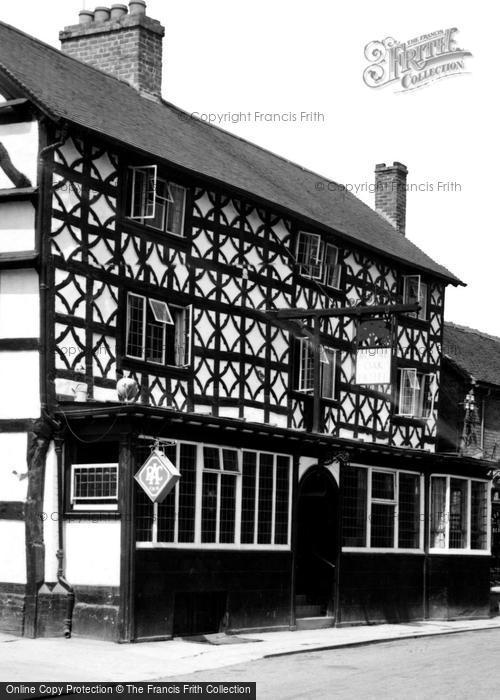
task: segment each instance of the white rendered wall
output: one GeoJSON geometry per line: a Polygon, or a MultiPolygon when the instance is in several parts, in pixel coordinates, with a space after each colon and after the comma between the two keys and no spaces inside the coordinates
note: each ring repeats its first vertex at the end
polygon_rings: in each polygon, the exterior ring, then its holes
{"type": "Polygon", "coordinates": [[[14,521],[0,520],[0,582],[7,583],[26,583],[26,558],[25,535],[25,525],[24,521],[14,521]]]}
{"type": "MultiPolygon", "coordinates": [[[[0,124],[0,141],[7,150],[14,166],[29,179],[34,187],[37,183],[38,131],[38,121],[31,121],[22,123],[0,124]]],[[[0,189],[12,188],[14,185],[0,168],[0,189]]]]}
{"type": "Polygon", "coordinates": [[[27,433],[0,433],[0,501],[26,501],[28,479],[26,478],[27,470],[26,450],[27,450],[27,433]]]}
{"type": "Polygon", "coordinates": [[[121,524],[119,520],[115,520],[92,522],[91,520],[81,521],[74,520],[65,522],[65,571],[68,582],[72,585],[119,586],[120,582],[120,545],[121,524]]]}
{"type": "Polygon", "coordinates": [[[0,419],[17,419],[38,418],[40,414],[39,383],[39,351],[1,351],[0,356],[0,386],[2,390],[0,398],[0,419]]]}
{"type": "Polygon", "coordinates": [[[30,201],[9,202],[7,201],[0,204],[0,253],[10,252],[33,251],[35,247],[35,210],[30,201]]]}
{"type": "Polygon", "coordinates": [[[0,272],[0,338],[39,338],[39,325],[40,321],[39,310],[39,283],[38,274],[35,270],[28,269],[24,270],[8,270],[0,272]]]}

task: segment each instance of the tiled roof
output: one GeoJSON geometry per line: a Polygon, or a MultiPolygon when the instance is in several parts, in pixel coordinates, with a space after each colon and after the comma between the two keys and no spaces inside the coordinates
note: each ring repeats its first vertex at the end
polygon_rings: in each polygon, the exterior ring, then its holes
{"type": "Polygon", "coordinates": [[[500,386],[500,338],[483,333],[477,330],[445,322],[443,334],[443,352],[457,366],[477,381],[500,386]]]}
{"type": "Polygon", "coordinates": [[[329,180],[251,143],[191,117],[175,106],[164,101],[153,101],[141,95],[126,83],[80,62],[0,21],[0,70],[13,80],[21,91],[52,116],[94,131],[116,141],[167,161],[174,165],[247,193],[309,221],[336,231],[345,237],[409,265],[434,274],[454,284],[461,284],[460,280],[399,233],[382,217],[356,197],[342,188],[318,190],[316,184],[329,180]]]}

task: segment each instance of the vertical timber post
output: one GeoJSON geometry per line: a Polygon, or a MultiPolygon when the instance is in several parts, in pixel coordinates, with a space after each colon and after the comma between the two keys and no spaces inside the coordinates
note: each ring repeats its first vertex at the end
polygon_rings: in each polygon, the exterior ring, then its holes
{"type": "Polygon", "coordinates": [[[313,339],[314,351],[314,370],[313,374],[314,378],[313,405],[313,432],[320,433],[320,427],[321,418],[320,414],[321,410],[321,378],[320,347],[320,330],[321,318],[318,314],[314,319],[314,341],[313,339]]]}
{"type": "Polygon", "coordinates": [[[118,641],[124,643],[134,641],[134,592],[135,570],[135,524],[134,491],[134,477],[135,465],[133,437],[130,432],[120,435],[119,460],[119,507],[121,519],[121,546],[120,569],[120,589],[118,627],[118,641]]]}

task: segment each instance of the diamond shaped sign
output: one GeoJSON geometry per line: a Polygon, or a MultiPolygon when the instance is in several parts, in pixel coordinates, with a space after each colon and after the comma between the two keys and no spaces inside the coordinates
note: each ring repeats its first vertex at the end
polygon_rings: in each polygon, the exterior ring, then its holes
{"type": "Polygon", "coordinates": [[[148,458],[136,474],[134,478],[153,502],[162,502],[165,498],[172,490],[180,478],[181,474],[172,462],[161,452],[155,449],[148,458]]]}

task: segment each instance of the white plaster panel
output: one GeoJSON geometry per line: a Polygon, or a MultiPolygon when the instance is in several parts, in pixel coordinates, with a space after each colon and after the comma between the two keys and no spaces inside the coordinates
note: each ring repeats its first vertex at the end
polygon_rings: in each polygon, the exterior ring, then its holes
{"type": "Polygon", "coordinates": [[[28,479],[26,478],[27,472],[27,462],[26,458],[27,442],[27,433],[0,433],[0,499],[3,501],[26,501],[28,479]]]}
{"type": "Polygon", "coordinates": [[[0,520],[0,581],[8,583],[17,583],[22,584],[26,583],[26,560],[25,537],[25,523],[22,521],[14,521],[0,520]]]}
{"type": "Polygon", "coordinates": [[[65,546],[66,578],[73,585],[97,585],[118,586],[120,582],[120,545],[121,523],[117,520],[102,521],[96,517],[96,523],[90,520],[82,521],[69,521],[65,523],[65,546]]]}
{"type": "Polygon", "coordinates": [[[23,201],[19,202],[3,202],[0,206],[0,252],[4,253],[8,252],[31,251],[35,249],[35,210],[31,202],[23,201]]]}
{"type": "MultiPolygon", "coordinates": [[[[17,123],[0,125],[0,140],[8,152],[14,166],[31,181],[32,186],[36,186],[37,182],[38,131],[38,122],[35,121],[17,123]]],[[[15,185],[10,180],[1,169],[0,172],[0,189],[11,188],[15,185]]]]}
{"type": "Polygon", "coordinates": [[[39,337],[39,284],[38,273],[34,270],[7,270],[0,272],[0,338],[32,338],[39,337]]]}
{"type": "Polygon", "coordinates": [[[2,389],[2,395],[0,399],[0,418],[8,418],[12,419],[23,418],[37,418],[40,414],[39,379],[39,353],[35,351],[1,351],[0,356],[0,385],[2,389]]]}

